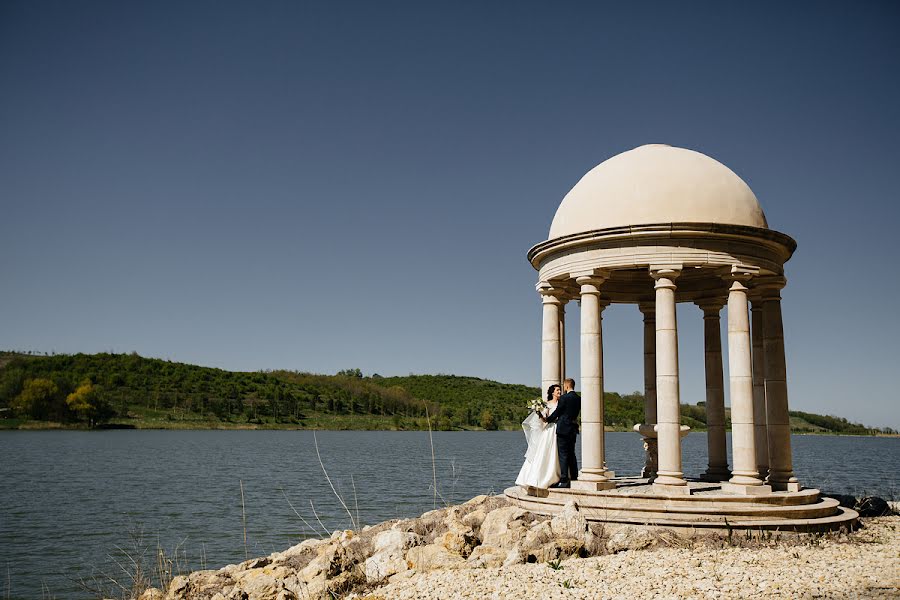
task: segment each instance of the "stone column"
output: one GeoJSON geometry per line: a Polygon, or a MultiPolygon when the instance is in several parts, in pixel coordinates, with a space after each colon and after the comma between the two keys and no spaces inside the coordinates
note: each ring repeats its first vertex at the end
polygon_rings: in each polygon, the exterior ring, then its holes
{"type": "Polygon", "coordinates": [[[765,362],[763,338],[763,310],[761,298],[754,296],[751,300],[751,325],[752,357],[754,434],[756,453],[756,465],[760,477],[764,479],[768,474],[768,444],[764,368],[765,362]]]}
{"type": "Polygon", "coordinates": [[[774,489],[784,491],[800,491],[801,485],[793,474],[785,355],[780,290],[786,282],[782,277],[775,280],[763,282],[759,286],[763,295],[763,329],[765,364],[764,370],[769,459],[769,473],[767,481],[774,489]]]}
{"type": "Polygon", "coordinates": [[[702,478],[711,481],[727,481],[731,474],[728,468],[725,417],[723,372],[721,338],[720,312],[724,304],[724,298],[709,298],[698,300],[696,303],[704,313],[704,332],[706,399],[708,458],[708,467],[702,478]]]}
{"type": "Polygon", "coordinates": [[[657,407],[658,471],[654,486],[661,492],[689,494],[690,491],[683,477],[681,455],[680,400],[675,285],[674,280],[680,275],[681,265],[669,267],[651,267],[650,274],[656,281],[655,285],[656,305],[656,373],[657,407]]]}
{"type": "Polygon", "coordinates": [[[549,386],[555,384],[561,384],[560,345],[559,332],[560,310],[562,303],[560,297],[561,291],[547,282],[539,282],[538,290],[542,297],[542,307],[543,313],[542,328],[541,394],[543,398],[549,386]]]}
{"type": "Polygon", "coordinates": [[[569,299],[566,295],[560,298],[561,302],[559,309],[559,320],[558,324],[559,328],[559,338],[560,342],[559,349],[560,381],[560,385],[561,385],[566,376],[566,358],[565,311],[566,305],[569,299]]]}
{"type": "Polygon", "coordinates": [[[581,412],[582,446],[582,466],[578,480],[572,482],[573,488],[596,490],[610,489],[616,486],[608,479],[605,458],[605,445],[603,391],[602,311],[607,303],[602,302],[600,298],[600,286],[604,280],[603,276],[579,276],[576,281],[580,284],[581,302],[581,354],[580,358],[582,407],[581,412]]]}
{"type": "Polygon", "coordinates": [[[639,309],[643,315],[644,383],[644,423],[635,426],[635,430],[641,433],[645,451],[645,463],[640,476],[645,477],[651,481],[655,479],[658,468],[658,452],[657,437],[654,428],[657,422],[656,364],[656,334],[655,303],[639,303],[639,309]]]}
{"type": "Polygon", "coordinates": [[[723,491],[729,491],[733,493],[757,493],[770,492],[772,488],[763,485],[756,468],[756,458],[754,432],[751,346],[747,288],[745,284],[752,277],[752,273],[738,270],[734,267],[730,278],[732,282],[728,296],[728,345],[733,457],[734,466],[729,484],[723,485],[723,491]]]}

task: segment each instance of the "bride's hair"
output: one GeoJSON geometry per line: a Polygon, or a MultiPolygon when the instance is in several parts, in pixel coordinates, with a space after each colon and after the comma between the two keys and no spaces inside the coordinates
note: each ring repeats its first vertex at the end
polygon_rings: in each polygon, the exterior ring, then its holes
{"type": "Polygon", "coordinates": [[[556,388],[560,388],[559,384],[554,384],[550,386],[549,387],[547,391],[547,402],[548,402],[552,401],[553,397],[554,389],[556,388]]]}

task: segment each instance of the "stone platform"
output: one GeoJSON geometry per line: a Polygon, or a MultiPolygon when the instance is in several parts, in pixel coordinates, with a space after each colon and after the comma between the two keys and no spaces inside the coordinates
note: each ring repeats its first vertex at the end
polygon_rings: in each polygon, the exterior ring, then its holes
{"type": "Polygon", "coordinates": [[[803,532],[820,531],[831,531],[855,527],[859,516],[856,511],[840,506],[837,500],[820,496],[818,489],[804,489],[798,492],[773,492],[757,495],[734,494],[723,490],[721,484],[698,481],[689,481],[690,494],[664,494],[654,489],[647,479],[622,477],[614,479],[615,489],[596,491],[572,489],[526,489],[516,486],[505,489],[505,496],[514,503],[531,512],[550,515],[560,512],[567,503],[574,500],[587,520],[593,521],[655,527],[690,528],[701,530],[770,530],[803,532]]]}

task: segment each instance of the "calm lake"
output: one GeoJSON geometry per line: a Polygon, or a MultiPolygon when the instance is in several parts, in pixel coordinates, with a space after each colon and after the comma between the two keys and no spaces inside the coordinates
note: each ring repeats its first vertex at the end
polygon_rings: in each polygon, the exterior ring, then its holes
{"type": "MultiPolygon", "coordinates": [[[[352,514],[363,526],[392,518],[415,516],[436,506],[461,502],[479,494],[498,494],[513,483],[525,451],[522,432],[434,432],[433,438],[434,464],[428,432],[323,432],[293,431],[109,431],[104,432],[0,431],[0,596],[4,598],[89,598],[77,581],[98,578],[128,579],[114,561],[127,561],[123,549],[135,556],[143,550],[148,566],[154,562],[157,545],[178,558],[181,569],[216,568],[252,557],[283,549],[322,531],[352,527],[350,518],[333,493],[316,455],[316,445],[328,475],[352,514]],[[437,495],[433,487],[433,464],[437,477],[437,495]],[[296,513],[320,531],[312,531],[296,513]],[[246,519],[246,551],[242,513],[246,519]]],[[[823,436],[793,436],[794,469],[803,484],[833,492],[896,498],[900,489],[900,439],[823,436]]],[[[637,433],[607,433],[608,466],[620,475],[639,473],[644,453],[637,433]]],[[[694,433],[683,441],[684,472],[691,477],[705,470],[706,434],[694,433]]]]}

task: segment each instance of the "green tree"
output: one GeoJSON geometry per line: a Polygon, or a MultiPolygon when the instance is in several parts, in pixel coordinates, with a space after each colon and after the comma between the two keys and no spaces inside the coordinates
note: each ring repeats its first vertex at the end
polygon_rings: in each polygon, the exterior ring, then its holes
{"type": "Polygon", "coordinates": [[[69,411],[75,414],[78,419],[85,421],[92,427],[99,423],[107,420],[114,416],[114,412],[109,404],[102,396],[101,389],[93,384],[90,380],[86,379],[71,393],[66,396],[65,402],[69,411]]]}
{"type": "Polygon", "coordinates": [[[481,414],[480,421],[481,427],[487,430],[497,430],[498,426],[495,418],[492,412],[488,410],[484,410],[481,414]]]}
{"type": "Polygon", "coordinates": [[[337,376],[343,376],[357,378],[362,378],[364,373],[358,368],[352,368],[350,369],[345,369],[337,372],[337,376]]]}
{"type": "Polygon", "coordinates": [[[52,413],[58,412],[60,392],[58,386],[52,380],[40,378],[26,380],[22,392],[12,401],[11,408],[20,415],[39,420],[47,420],[52,413]]]}

